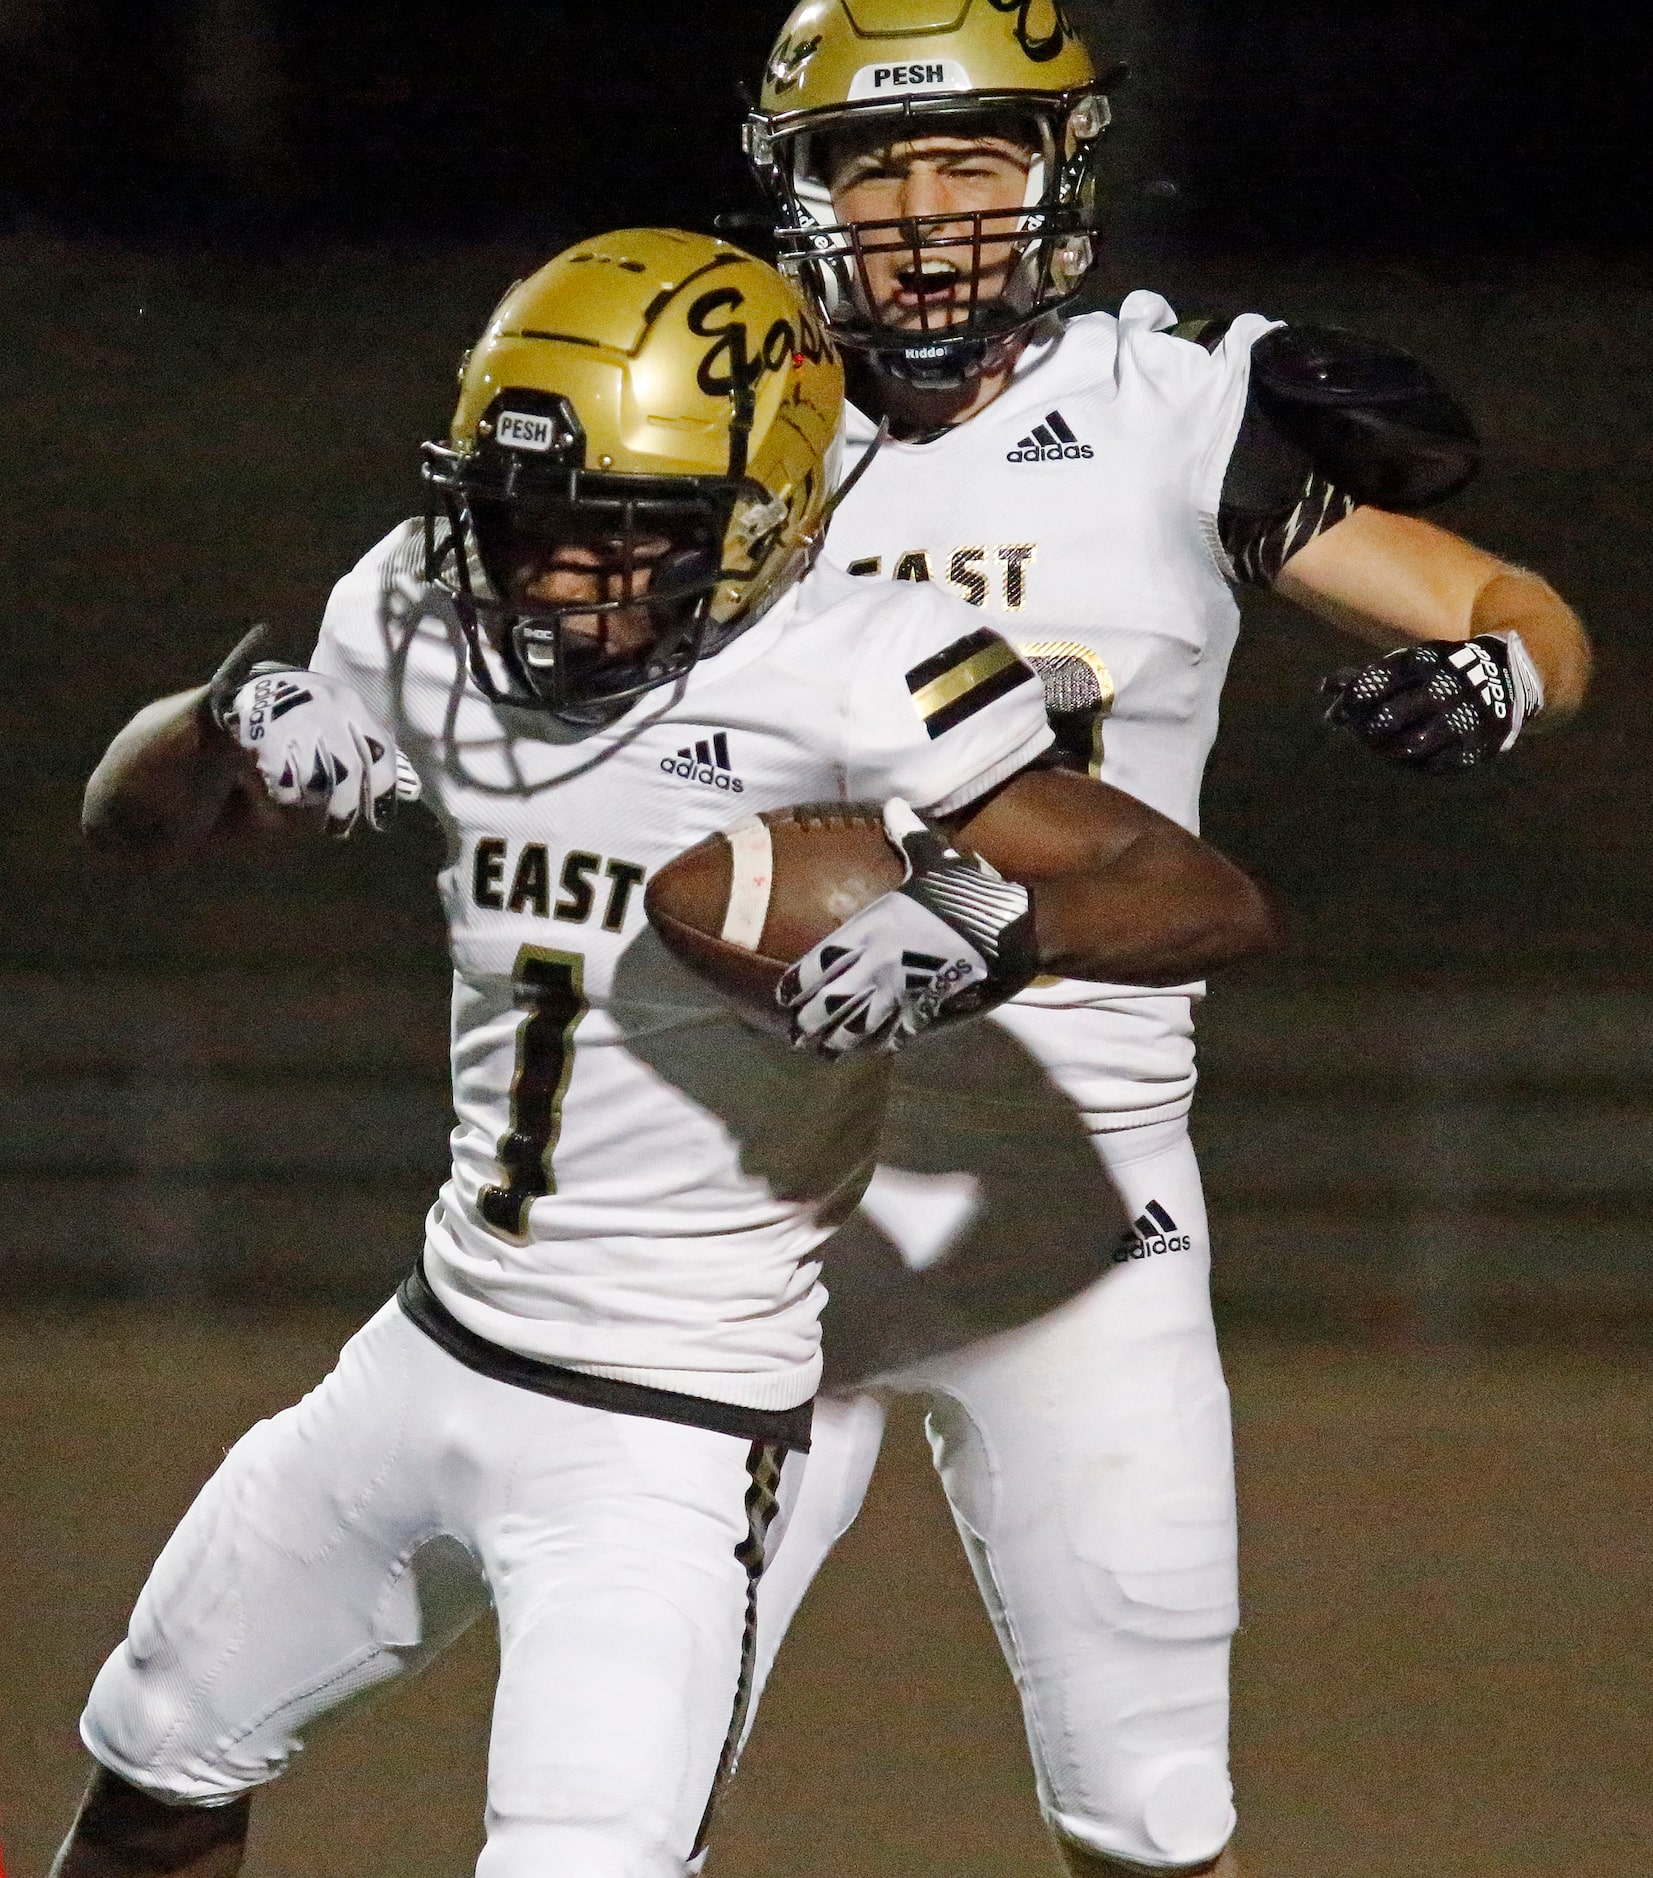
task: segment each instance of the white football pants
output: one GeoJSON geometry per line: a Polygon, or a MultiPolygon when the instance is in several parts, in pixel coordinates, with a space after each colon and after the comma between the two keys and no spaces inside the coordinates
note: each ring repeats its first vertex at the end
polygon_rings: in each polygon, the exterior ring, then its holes
{"type": "Polygon", "coordinates": [[[489,1755],[486,1843],[478,1878],[678,1878],[694,1853],[746,1698],[751,1586],[784,1472],[789,1497],[798,1469],[765,1443],[542,1396],[470,1371],[390,1304],[347,1345],[334,1372],[301,1403],[252,1429],[233,1449],[168,1542],[135,1609],[128,1638],[99,1672],[81,1726],[87,1748],[102,1765],[163,1801],[222,1805],[281,1773],[315,1720],[428,1659],[494,1601],[502,1656],[489,1755]]]}
{"type": "MultiPolygon", "coordinates": [[[[865,1205],[889,1239],[851,1226],[828,1247],[826,1348],[867,1353],[897,1335],[906,1359],[867,1390],[818,1399],[809,1467],[759,1592],[759,1687],[815,1572],[859,1511],[878,1454],[888,1392],[924,1396],[934,1461],[1022,1701],[1042,1812],[1059,1837],[1151,1870],[1173,1871],[1213,1859],[1235,1827],[1227,1758],[1227,1654],[1237,1619],[1237,1550],[1229,1407],[1210,1315],[1208,1238],[1199,1174],[1183,1120],[1092,1137],[1135,1225],[1121,1232],[1115,1212],[1102,1275],[1035,1320],[932,1355],[911,1355],[914,1323],[946,1345],[950,1328],[1000,1309],[1016,1275],[992,1269],[992,1180],[972,1199],[957,1177],[880,1172],[865,1205]],[[949,1275],[950,1248],[963,1237],[981,1268],[949,1275]]],[[[1055,1231],[1064,1196],[1031,1194],[1026,1174],[1008,1190],[1019,1208],[1001,1243],[1055,1231]]]]}

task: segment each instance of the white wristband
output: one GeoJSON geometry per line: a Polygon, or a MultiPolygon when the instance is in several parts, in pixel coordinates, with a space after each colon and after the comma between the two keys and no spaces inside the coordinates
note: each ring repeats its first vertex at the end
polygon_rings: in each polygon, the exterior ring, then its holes
{"type": "Polygon", "coordinates": [[[1506,643],[1511,680],[1511,727],[1499,749],[1506,753],[1516,740],[1525,724],[1543,710],[1545,698],[1542,679],[1518,632],[1513,629],[1498,636],[1506,643]]]}

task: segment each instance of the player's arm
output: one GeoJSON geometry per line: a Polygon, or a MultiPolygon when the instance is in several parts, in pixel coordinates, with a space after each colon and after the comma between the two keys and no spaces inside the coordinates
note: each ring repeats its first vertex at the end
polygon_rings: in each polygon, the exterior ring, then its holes
{"type": "Polygon", "coordinates": [[[1030,893],[1036,971],[1081,979],[1146,986],[1180,984],[1270,947],[1274,929],[1266,899],[1253,881],[1217,850],[1127,793],[1067,769],[1040,766],[1025,770],[948,825],[957,842],[1030,893]]]}
{"type": "Polygon", "coordinates": [[[139,712],[114,740],[88,782],[83,804],[82,829],[95,852],[117,864],[149,873],[180,865],[217,846],[281,827],[295,818],[313,820],[335,837],[347,836],[360,820],[379,828],[395,806],[399,760],[393,739],[348,682],[332,673],[252,661],[262,630],[245,638],[208,685],[156,701],[139,712]]]}
{"type": "Polygon", "coordinates": [[[1591,673],[1591,648],[1580,619],[1547,582],[1420,518],[1362,506],[1287,560],[1274,584],[1277,591],[1329,623],[1366,642],[1385,647],[1468,641],[1484,635],[1518,635],[1542,685],[1542,709],[1529,722],[1529,730],[1563,723],[1582,706],[1591,673]]]}
{"type": "Polygon", "coordinates": [[[206,703],[209,688],[203,686],[147,704],[116,736],[89,779],[82,807],[82,831],[91,848],[104,860],[135,871],[157,872],[186,863],[212,847],[236,844],[281,824],[283,816],[265,795],[250,757],[210,716],[206,703]]]}
{"type": "Polygon", "coordinates": [[[869,1048],[895,1048],[934,1025],[978,1014],[1014,995],[1041,973],[1131,984],[1178,984],[1269,945],[1273,934],[1266,904],[1253,882],[1209,847],[1144,805],[1105,784],[1043,762],[1023,769],[949,818],[922,819],[899,797],[884,804],[885,833],[906,859],[906,882],[850,918],[783,974],[776,997],[791,1016],[795,1043],[835,1056],[869,1048]]]}
{"type": "Polygon", "coordinates": [[[1218,528],[1240,581],[1270,587],[1342,630],[1387,650],[1385,657],[1339,672],[1328,683],[1333,721],[1348,725],[1382,756],[1431,769],[1463,768],[1506,750],[1535,722],[1560,723],[1579,709],[1590,678],[1589,642],[1575,614],[1545,581],[1417,517],[1416,513],[1463,488],[1479,469],[1479,444],[1468,417],[1434,376],[1407,355],[1334,329],[1289,325],[1269,331],[1253,345],[1247,407],[1224,480],[1218,528]]]}
{"type": "Polygon", "coordinates": [[[846,765],[850,793],[884,801],[884,831],[904,859],[906,880],[829,933],[783,975],[776,996],[791,1018],[795,1043],[831,1055],[899,1045],[937,1023],[969,1017],[1012,996],[1042,972],[1127,983],[1180,983],[1269,942],[1268,911],[1251,883],[1219,856],[1164,818],[1109,786],[1058,768],[1041,679],[997,634],[976,624],[957,602],[916,589],[888,602],[869,650],[854,666],[842,721],[853,726],[862,759],[846,765]]]}

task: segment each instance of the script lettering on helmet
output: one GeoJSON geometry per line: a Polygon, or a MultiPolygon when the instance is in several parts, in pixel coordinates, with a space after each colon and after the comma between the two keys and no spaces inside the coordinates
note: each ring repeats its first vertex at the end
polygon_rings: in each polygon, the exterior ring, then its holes
{"type": "Polygon", "coordinates": [[[805,65],[822,44],[822,35],[817,34],[807,39],[800,39],[795,46],[785,36],[776,48],[768,69],[768,75],[776,93],[781,96],[793,89],[800,82],[805,65]]]}
{"type": "MultiPolygon", "coordinates": [[[[749,329],[744,321],[730,317],[719,324],[713,322],[719,313],[733,313],[744,305],[744,295],[734,287],[712,289],[698,298],[689,309],[687,320],[690,331],[715,342],[702,358],[697,374],[697,385],[709,396],[723,396],[754,388],[766,371],[779,371],[800,347],[800,339],[788,320],[778,318],[770,327],[755,355],[749,348],[749,329]]],[[[818,335],[811,336],[818,345],[818,335]]]]}
{"type": "Polygon", "coordinates": [[[1059,0],[988,0],[996,12],[1016,14],[1015,36],[1028,58],[1035,63],[1047,62],[1057,57],[1069,39],[1076,36],[1059,0]],[[1048,26],[1048,31],[1038,32],[1040,25],[1048,26]]]}
{"type": "Polygon", "coordinates": [[[801,311],[799,329],[796,340],[796,350],[798,355],[812,363],[818,363],[832,355],[831,343],[824,329],[806,305],[801,311]]]}

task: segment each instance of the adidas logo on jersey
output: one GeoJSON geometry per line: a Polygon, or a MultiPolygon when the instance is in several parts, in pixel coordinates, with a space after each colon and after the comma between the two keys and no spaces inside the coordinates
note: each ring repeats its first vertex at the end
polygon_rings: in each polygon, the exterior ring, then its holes
{"type": "Polygon", "coordinates": [[[709,740],[700,740],[679,750],[675,756],[662,757],[660,767],[666,773],[713,788],[734,793],[743,793],[743,781],[732,773],[727,732],[718,732],[709,740]]]}
{"type": "Polygon", "coordinates": [[[1038,425],[1009,452],[1006,460],[1013,463],[1089,459],[1095,455],[1091,445],[1081,443],[1058,411],[1052,410],[1042,424],[1038,425]]]}
{"type": "Polygon", "coordinates": [[[1145,1210],[1123,1235],[1112,1255],[1112,1263],[1119,1264],[1172,1252],[1188,1250],[1191,1242],[1188,1234],[1179,1231],[1173,1218],[1159,1202],[1151,1200],[1145,1210]]]}

